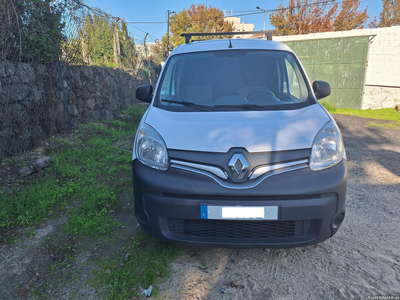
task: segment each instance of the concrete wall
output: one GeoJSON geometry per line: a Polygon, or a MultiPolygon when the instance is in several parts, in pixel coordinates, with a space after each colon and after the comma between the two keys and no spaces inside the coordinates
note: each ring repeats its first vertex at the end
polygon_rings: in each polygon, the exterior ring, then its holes
{"type": "Polygon", "coordinates": [[[394,27],[370,29],[358,29],[349,31],[317,33],[312,34],[291,36],[274,37],[274,40],[283,42],[288,41],[337,38],[356,36],[371,36],[370,48],[369,50],[368,63],[366,67],[366,71],[364,91],[362,103],[362,108],[365,109],[391,108],[400,105],[400,26],[392,26],[394,27]]]}

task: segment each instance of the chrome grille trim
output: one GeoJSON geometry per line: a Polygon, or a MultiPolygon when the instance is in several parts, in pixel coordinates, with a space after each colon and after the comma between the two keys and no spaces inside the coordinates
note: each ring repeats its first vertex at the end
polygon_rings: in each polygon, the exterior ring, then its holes
{"type": "Polygon", "coordinates": [[[304,158],[304,160],[295,161],[286,163],[281,163],[264,166],[260,166],[255,168],[255,169],[249,176],[250,180],[255,179],[269,172],[290,167],[304,164],[308,164],[308,160],[304,158]]]}
{"type": "Polygon", "coordinates": [[[255,179],[256,180],[249,181],[242,183],[232,183],[226,180],[222,180],[218,177],[211,173],[200,169],[194,168],[188,166],[182,165],[180,161],[178,163],[180,164],[174,163],[171,159],[171,167],[174,168],[192,172],[206,176],[214,180],[221,186],[225,188],[234,189],[246,189],[253,188],[259,185],[263,181],[268,178],[272,176],[301,169],[308,167],[308,164],[302,164],[289,167],[272,171],[267,174],[262,175],[255,179]]]}
{"type": "Polygon", "coordinates": [[[207,165],[192,163],[181,161],[171,159],[171,165],[172,167],[177,166],[183,166],[188,167],[192,169],[198,169],[204,171],[209,172],[219,177],[224,179],[228,179],[228,177],[225,173],[225,172],[220,169],[220,168],[207,165]]]}

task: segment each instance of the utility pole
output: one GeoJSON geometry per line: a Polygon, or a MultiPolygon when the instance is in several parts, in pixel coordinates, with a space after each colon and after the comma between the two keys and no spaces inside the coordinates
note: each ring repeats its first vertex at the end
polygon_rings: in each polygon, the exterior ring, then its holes
{"type": "Polygon", "coordinates": [[[120,61],[120,46],[118,29],[117,25],[120,20],[122,19],[118,18],[114,25],[114,59],[116,60],[120,75],[121,92],[122,96],[122,101],[125,109],[127,108],[124,91],[122,76],[122,73],[120,61]]]}
{"type": "Polygon", "coordinates": [[[255,8],[261,10],[264,12],[264,29],[263,29],[265,32],[265,28],[266,16],[266,10],[262,9],[258,6],[255,8]]]}
{"type": "Polygon", "coordinates": [[[148,60],[148,54],[147,50],[146,39],[148,35],[148,34],[147,32],[144,38],[143,45],[144,45],[145,59],[147,63],[149,76],[149,81],[151,85],[152,83],[152,79],[151,75],[150,64],[148,60]]]}
{"type": "Polygon", "coordinates": [[[173,11],[167,10],[167,50],[166,48],[167,58],[169,55],[169,26],[170,14],[172,13],[176,13],[173,11]]]}
{"type": "Polygon", "coordinates": [[[114,58],[114,62],[118,64],[118,57],[120,53],[118,52],[119,46],[119,36],[118,32],[117,25],[120,20],[121,19],[117,19],[117,20],[114,25],[113,40],[114,40],[113,49],[114,58]]]}

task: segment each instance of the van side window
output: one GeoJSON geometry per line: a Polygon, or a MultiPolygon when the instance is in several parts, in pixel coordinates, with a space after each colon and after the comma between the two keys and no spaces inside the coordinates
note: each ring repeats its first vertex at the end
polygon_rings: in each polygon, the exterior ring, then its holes
{"type": "Polygon", "coordinates": [[[295,71],[293,67],[289,61],[285,59],[285,63],[287,71],[288,79],[288,83],[287,81],[288,86],[288,90],[286,92],[290,93],[290,94],[298,99],[300,99],[300,88],[298,79],[295,71]]]}
{"type": "Polygon", "coordinates": [[[176,67],[174,62],[167,70],[164,81],[163,82],[161,87],[160,94],[163,99],[172,99],[175,97],[176,93],[175,80],[173,76],[175,75],[175,71],[176,67]]]}

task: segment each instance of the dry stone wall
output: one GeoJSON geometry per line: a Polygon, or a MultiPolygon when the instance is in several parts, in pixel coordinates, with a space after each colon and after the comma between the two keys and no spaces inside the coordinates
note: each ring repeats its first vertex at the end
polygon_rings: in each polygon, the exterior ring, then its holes
{"type": "MultiPolygon", "coordinates": [[[[0,157],[18,154],[31,149],[43,138],[52,134],[66,132],[69,128],[60,81],[56,64],[47,65],[22,63],[14,64],[8,61],[0,61],[0,157]]],[[[102,119],[114,119],[124,107],[121,88],[120,73],[118,69],[98,67],[62,65],[64,84],[72,123],[74,128],[79,123],[85,123],[102,119]]],[[[122,71],[122,79],[126,103],[130,106],[139,102],[135,97],[135,90],[138,85],[149,82],[147,80],[122,71]]],[[[153,70],[154,74],[158,70],[153,70]]]]}

